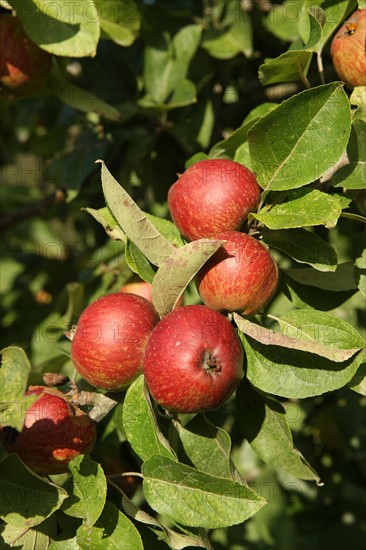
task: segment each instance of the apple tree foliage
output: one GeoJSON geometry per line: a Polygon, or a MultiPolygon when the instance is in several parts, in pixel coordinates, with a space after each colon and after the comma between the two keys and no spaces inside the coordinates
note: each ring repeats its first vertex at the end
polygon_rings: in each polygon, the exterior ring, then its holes
{"type": "Polygon", "coordinates": [[[3,453],[0,471],[0,546],[44,549],[165,548],[250,549],[361,548],[366,536],[366,522],[361,510],[366,501],[365,477],[366,364],[364,348],[366,284],[366,149],[366,88],[347,89],[337,80],[329,54],[330,39],[353,10],[366,7],[364,0],[289,0],[276,4],[259,0],[176,0],[54,0],[0,0],[0,11],[14,10],[31,39],[54,57],[51,75],[35,93],[0,97],[1,299],[2,346],[0,376],[1,423],[20,430],[31,398],[23,396],[28,385],[41,383],[44,372],[67,374],[80,390],[78,401],[98,424],[98,441],[91,456],[79,456],[69,464],[69,473],[41,478],[25,467],[17,456],[3,453]],[[200,302],[193,282],[196,272],[223,243],[212,238],[186,244],[169,218],[166,202],[167,189],[187,166],[203,158],[230,158],[253,169],[263,192],[260,208],[250,215],[247,226],[269,246],[281,272],[279,291],[263,313],[250,318],[233,312],[230,316],[245,349],[245,376],[236,393],[222,408],[206,414],[174,415],[156,409],[140,376],[125,392],[110,395],[94,389],[76,376],[70,358],[70,342],[65,336],[87,304],[105,294],[117,291],[134,273],[152,284],[154,305],[162,317],[172,309],[184,290],[186,304],[200,302]]]}

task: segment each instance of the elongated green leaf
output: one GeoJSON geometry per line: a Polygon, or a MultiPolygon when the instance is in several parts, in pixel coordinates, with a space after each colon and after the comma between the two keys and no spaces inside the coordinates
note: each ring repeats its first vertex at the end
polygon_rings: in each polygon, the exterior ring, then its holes
{"type": "Polygon", "coordinates": [[[284,269],[283,272],[294,280],[304,285],[312,286],[327,291],[339,292],[357,289],[357,284],[355,276],[354,266],[352,261],[339,264],[335,272],[331,273],[323,273],[311,268],[297,269],[284,269]]]}
{"type": "Polygon", "coordinates": [[[264,241],[270,246],[278,249],[285,253],[298,262],[308,264],[320,271],[335,271],[337,266],[337,255],[335,249],[315,233],[312,233],[304,229],[299,229],[279,230],[275,231],[264,229],[262,232],[264,241]]]}
{"type": "Polygon", "coordinates": [[[47,82],[47,89],[50,94],[54,95],[64,103],[76,109],[87,113],[92,112],[96,113],[105,118],[116,122],[121,120],[122,116],[118,109],[102,100],[90,92],[80,88],[74,84],[58,79],[51,76],[47,82]]]}
{"type": "Polygon", "coordinates": [[[152,284],[152,298],[154,306],[160,315],[165,315],[173,309],[186,287],[206,261],[223,245],[223,241],[204,239],[200,239],[187,244],[174,251],[168,259],[159,267],[152,284]]]}
{"type": "Polygon", "coordinates": [[[0,425],[5,426],[9,426],[21,431],[24,421],[25,414],[28,407],[37,400],[37,396],[25,396],[24,394],[27,388],[28,380],[31,368],[29,361],[23,349],[14,346],[10,346],[0,351],[1,364],[0,369],[0,425]]]}
{"type": "Polygon", "coordinates": [[[277,320],[281,328],[281,333],[266,328],[241,317],[234,312],[234,319],[238,327],[242,332],[264,345],[269,346],[275,346],[308,352],[328,359],[335,362],[343,362],[350,358],[363,347],[362,338],[357,347],[347,348],[347,344],[344,337],[350,334],[352,338],[357,338],[358,335],[351,326],[344,322],[337,319],[326,313],[316,312],[316,319],[311,310],[299,310],[277,320]],[[327,345],[323,344],[324,337],[323,332],[330,330],[336,341],[331,345],[327,345]],[[341,340],[336,340],[338,336],[341,340]]]}
{"type": "Polygon", "coordinates": [[[300,80],[306,76],[313,54],[312,50],[289,50],[276,58],[268,60],[259,67],[259,78],[262,84],[265,85],[284,82],[290,82],[300,80]]]}
{"type": "Polygon", "coordinates": [[[241,430],[253,449],[263,461],[272,466],[283,470],[302,479],[320,481],[319,477],[298,450],[293,448],[293,441],[290,428],[287,421],[285,408],[273,398],[258,393],[247,383],[242,383],[238,389],[236,400],[237,419],[241,430]]]}
{"type": "Polygon", "coordinates": [[[5,550],[7,548],[20,548],[23,550],[46,550],[49,548],[52,541],[51,537],[53,537],[56,531],[56,522],[52,522],[53,518],[49,518],[40,524],[31,528],[19,527],[9,524],[3,524],[0,528],[0,546],[1,550],[5,550]]]}
{"type": "Polygon", "coordinates": [[[217,528],[241,523],[256,513],[266,502],[263,498],[250,489],[233,480],[215,477],[202,472],[164,457],[155,456],[143,464],[142,469],[144,477],[144,493],[147,501],[151,507],[159,513],[165,514],[173,520],[185,525],[194,527],[217,528]]]}
{"type": "Polygon", "coordinates": [[[107,207],[96,210],[91,208],[84,208],[83,210],[90,214],[92,217],[102,225],[108,235],[114,240],[119,240],[125,243],[127,239],[125,233],[122,231],[113,215],[107,207]]]}
{"type": "Polygon", "coordinates": [[[104,509],[99,519],[93,526],[89,527],[82,525],[77,532],[77,543],[82,550],[103,550],[108,549],[139,550],[143,550],[143,544],[139,533],[131,521],[110,502],[106,502],[104,509]]]}
{"type": "Polygon", "coordinates": [[[138,274],[140,278],[147,282],[152,283],[154,278],[155,272],[152,266],[146,257],[134,243],[128,239],[126,244],[125,253],[125,258],[127,263],[129,267],[134,273],[138,274]]]}
{"type": "Polygon", "coordinates": [[[16,11],[27,33],[33,41],[45,50],[55,55],[67,57],[74,57],[95,56],[100,33],[100,26],[98,14],[93,0],[88,0],[87,6],[78,0],[55,0],[48,2],[41,0],[11,0],[11,5],[16,11]]]}
{"type": "Polygon", "coordinates": [[[184,241],[177,227],[174,223],[169,220],[155,216],[149,213],[145,212],[146,216],[149,220],[163,236],[170,242],[177,247],[180,247],[184,245],[184,241]]]}
{"type": "MultiPolygon", "coordinates": [[[[250,382],[257,388],[265,392],[280,396],[291,398],[302,398],[319,395],[343,387],[351,380],[362,362],[362,352],[345,362],[337,363],[311,353],[274,346],[266,346],[247,336],[242,336],[242,340],[247,359],[247,376],[250,382]]],[[[330,340],[325,338],[325,345],[330,340]]]]}
{"type": "Polygon", "coordinates": [[[145,385],[143,376],[140,376],[128,389],[123,406],[123,413],[122,417],[123,425],[127,438],[132,447],[142,460],[146,460],[155,455],[160,455],[175,459],[175,455],[171,449],[169,444],[162,434],[158,425],[148,392],[145,385]]]}
{"type": "Polygon", "coordinates": [[[67,483],[65,487],[70,496],[63,502],[62,509],[66,514],[78,518],[83,518],[85,526],[90,527],[95,524],[102,512],[105,504],[107,491],[107,482],[101,465],[93,461],[86,455],[80,455],[72,460],[69,464],[69,469],[72,474],[72,478],[67,483]]]}
{"type": "Polygon", "coordinates": [[[1,502],[0,517],[7,523],[20,528],[29,528],[39,524],[52,514],[55,510],[59,509],[62,503],[67,496],[67,492],[62,488],[55,485],[35,475],[29,470],[24,465],[16,454],[12,454],[1,460],[0,477],[0,486],[1,502]]]}
{"type": "Polygon", "coordinates": [[[97,9],[100,22],[103,33],[103,37],[109,38],[121,46],[128,46],[132,44],[136,38],[141,25],[141,18],[134,0],[115,0],[107,2],[104,0],[94,0],[97,9]]]}
{"type": "Polygon", "coordinates": [[[175,426],[178,432],[180,441],[186,456],[195,467],[199,470],[214,476],[232,479],[232,464],[230,459],[231,445],[231,439],[227,432],[211,423],[204,415],[196,415],[184,428],[180,422],[176,422],[175,426]]]}
{"type": "Polygon", "coordinates": [[[276,107],[276,103],[263,103],[254,109],[245,119],[243,123],[239,128],[232,132],[229,137],[215,144],[211,149],[209,155],[210,158],[215,158],[223,156],[226,156],[230,158],[234,158],[235,152],[243,143],[247,141],[247,134],[249,129],[263,116],[270,112],[276,107]]]}
{"type": "Polygon", "coordinates": [[[342,196],[330,195],[321,191],[309,188],[294,190],[288,193],[286,202],[280,204],[270,205],[263,208],[258,214],[252,213],[249,216],[257,219],[270,229],[283,229],[304,227],[308,226],[323,225],[329,228],[335,227],[343,208],[347,207],[350,200],[342,196]]]}
{"type": "MultiPolygon", "coordinates": [[[[366,246],[358,257],[355,262],[355,278],[359,289],[365,299],[366,299],[366,246]]],[[[366,234],[364,234],[362,240],[366,245],[366,234]]]]}
{"type": "Polygon", "coordinates": [[[239,20],[227,28],[223,29],[208,29],[203,36],[202,47],[213,57],[219,59],[230,59],[241,53],[246,56],[250,56],[252,52],[252,34],[250,20],[246,17],[243,11],[239,16],[239,20]]]}
{"type": "Polygon", "coordinates": [[[175,248],[168,240],[163,237],[128,194],[118,183],[113,177],[103,162],[99,161],[102,165],[102,169],[101,173],[103,190],[106,200],[108,206],[121,228],[134,243],[153,264],[158,266],[174,252],[175,248]]]}
{"type": "Polygon", "coordinates": [[[353,124],[350,138],[347,150],[349,160],[349,164],[342,167],[335,173],[331,181],[334,187],[342,187],[348,189],[366,189],[366,122],[360,119],[356,119],[353,124]]]}
{"type": "Polygon", "coordinates": [[[351,126],[351,115],[349,101],[340,83],[333,83],[306,90],[283,102],[271,112],[261,119],[249,130],[248,135],[249,146],[254,170],[262,187],[266,190],[283,190],[299,188],[317,179],[340,158],[347,144],[351,126]],[[321,156],[318,151],[323,151],[321,156]]]}

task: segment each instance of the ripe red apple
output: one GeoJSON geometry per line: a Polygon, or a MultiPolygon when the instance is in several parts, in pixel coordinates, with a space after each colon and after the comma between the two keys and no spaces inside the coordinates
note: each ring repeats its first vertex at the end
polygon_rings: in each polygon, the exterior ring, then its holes
{"type": "MultiPolygon", "coordinates": [[[[120,288],[120,292],[123,292],[131,294],[135,294],[144,298],[152,302],[152,285],[149,283],[142,280],[138,281],[139,280],[131,282],[125,284],[120,288]]],[[[184,302],[183,295],[179,300],[176,307],[182,306],[184,302]]]]}
{"type": "Polygon", "coordinates": [[[75,367],[82,377],[97,388],[113,391],[121,390],[131,383],[143,370],[143,356],[149,335],[159,320],[159,316],[152,304],[144,298],[133,294],[121,293],[114,293],[100,298],[88,306],[81,315],[72,339],[71,354],[75,367]]]}
{"type": "Polygon", "coordinates": [[[30,90],[36,88],[42,81],[49,72],[51,67],[52,55],[38,47],[26,34],[17,17],[7,14],[0,14],[0,85],[13,90],[30,90]]]}
{"type": "Polygon", "coordinates": [[[331,45],[331,55],[334,67],[340,79],[344,81],[348,87],[362,86],[366,86],[366,9],[359,9],[353,13],[350,17],[339,29],[333,39],[331,45]]]}
{"type": "Polygon", "coordinates": [[[76,405],[70,401],[66,396],[56,389],[40,386],[31,386],[25,395],[37,395],[41,397],[26,410],[24,427],[20,433],[12,428],[4,427],[0,429],[2,443],[8,452],[16,452],[27,466],[39,474],[56,474],[68,471],[68,463],[77,455],[89,453],[92,449],[96,439],[96,429],[94,421],[76,405]]]}
{"type": "Polygon", "coordinates": [[[203,305],[189,305],[174,310],[161,320],[152,332],[146,349],[144,363],[144,373],[147,386],[152,396],[158,404],[170,410],[185,413],[201,412],[216,408],[224,403],[237,387],[243,375],[243,352],[241,344],[233,327],[225,316],[203,305]]]}
{"type": "Polygon", "coordinates": [[[246,315],[253,315],[262,309],[273,296],[278,284],[278,270],[277,265],[264,245],[253,237],[240,232],[226,232],[218,235],[217,239],[223,240],[227,243],[215,253],[204,265],[196,276],[196,285],[201,298],[206,305],[216,310],[227,311],[238,311],[246,315]]]}
{"type": "Polygon", "coordinates": [[[168,194],[168,205],[172,219],[184,237],[190,240],[215,237],[220,232],[240,229],[249,212],[256,210],[260,200],[261,192],[260,188],[253,173],[243,165],[231,160],[219,159],[212,159],[199,161],[188,168],[170,188],[168,194]]]}

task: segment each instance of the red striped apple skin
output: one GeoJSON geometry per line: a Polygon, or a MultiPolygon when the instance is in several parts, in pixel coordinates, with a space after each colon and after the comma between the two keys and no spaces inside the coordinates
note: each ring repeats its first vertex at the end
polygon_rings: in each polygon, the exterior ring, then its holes
{"type": "Polygon", "coordinates": [[[80,317],[72,340],[71,351],[72,359],[76,369],[84,379],[97,388],[113,391],[121,391],[134,381],[143,370],[143,356],[149,335],[160,318],[153,305],[143,297],[132,294],[119,292],[101,297],[86,308],[80,317]]]}
{"type": "Polygon", "coordinates": [[[63,473],[68,471],[68,464],[74,457],[91,452],[96,441],[96,427],[94,421],[74,403],[70,402],[68,398],[58,390],[41,386],[31,386],[25,395],[36,395],[41,397],[26,410],[24,427],[20,433],[15,432],[12,428],[5,427],[0,430],[2,443],[8,452],[16,452],[25,464],[37,473],[42,475],[63,473]]]}
{"type": "Polygon", "coordinates": [[[221,159],[206,159],[198,162],[189,167],[170,188],[168,194],[168,205],[172,219],[184,237],[190,241],[202,238],[211,238],[224,231],[240,229],[250,212],[256,210],[260,201],[261,191],[254,174],[241,164],[231,160],[221,159]]]}
{"type": "Polygon", "coordinates": [[[161,320],[150,336],[145,354],[144,365],[144,375],[147,386],[152,396],[159,405],[173,411],[184,413],[202,412],[217,408],[223,404],[236,389],[243,375],[243,349],[234,328],[225,316],[203,305],[188,305],[174,310],[161,320]]]}
{"type": "Polygon", "coordinates": [[[196,276],[196,285],[202,300],[207,306],[220,311],[237,311],[247,315],[252,315],[262,310],[274,295],[278,285],[278,270],[277,265],[264,245],[253,237],[241,232],[227,232],[217,235],[217,239],[226,241],[225,245],[216,252],[204,265],[196,276]]]}
{"type": "Polygon", "coordinates": [[[349,88],[366,85],[366,9],[359,9],[352,14],[336,33],[331,44],[331,55],[334,67],[340,79],[344,81],[349,88]]]}
{"type": "Polygon", "coordinates": [[[0,84],[12,90],[30,90],[36,88],[50,71],[52,59],[52,55],[38,47],[27,35],[21,25],[17,17],[7,14],[2,14],[0,17],[0,84]]]}

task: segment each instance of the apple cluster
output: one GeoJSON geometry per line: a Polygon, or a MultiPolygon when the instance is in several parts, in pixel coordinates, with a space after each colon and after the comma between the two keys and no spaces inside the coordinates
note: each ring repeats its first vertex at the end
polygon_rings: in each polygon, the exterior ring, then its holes
{"type": "Polygon", "coordinates": [[[210,410],[221,406],[236,389],[243,375],[243,349],[233,326],[226,316],[227,312],[238,311],[246,315],[252,315],[262,310],[276,291],[278,280],[278,268],[266,247],[257,239],[240,230],[250,212],[258,207],[261,195],[260,188],[253,173],[241,164],[230,160],[217,159],[198,162],[186,170],[169,190],[168,203],[172,218],[185,239],[215,238],[223,241],[223,245],[203,266],[196,276],[196,284],[204,305],[178,306],[161,320],[152,303],[151,285],[141,281],[123,285],[120,292],[107,295],[90,304],[82,313],[72,337],[71,355],[75,367],[81,376],[91,384],[106,391],[122,391],[143,373],[148,388],[155,401],[163,407],[175,412],[192,413],[210,410]]]}

